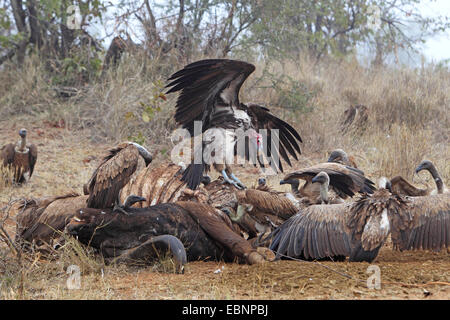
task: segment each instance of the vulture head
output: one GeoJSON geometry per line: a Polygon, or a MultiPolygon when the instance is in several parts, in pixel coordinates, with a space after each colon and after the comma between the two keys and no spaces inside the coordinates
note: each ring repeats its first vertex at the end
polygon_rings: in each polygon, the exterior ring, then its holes
{"type": "Polygon", "coordinates": [[[415,170],[415,172],[416,174],[423,170],[433,171],[434,166],[432,162],[428,160],[423,160],[415,170]]]}
{"type": "Polygon", "coordinates": [[[126,199],[123,205],[123,208],[128,208],[132,206],[134,204],[138,202],[141,202],[146,201],[146,198],[139,196],[133,195],[129,195],[126,199]]]}
{"type": "Polygon", "coordinates": [[[348,163],[349,161],[347,153],[343,150],[341,149],[337,149],[333,151],[332,151],[327,161],[328,162],[335,162],[339,163],[341,162],[348,163]]]}
{"type": "Polygon", "coordinates": [[[260,177],[258,180],[258,186],[265,186],[267,183],[266,179],[264,177],[260,177]]]}
{"type": "Polygon", "coordinates": [[[132,142],[131,144],[132,144],[138,149],[139,153],[143,158],[145,162],[146,168],[152,161],[152,156],[147,149],[140,145],[136,143],[132,142]]]}
{"type": "Polygon", "coordinates": [[[311,183],[318,183],[322,184],[329,185],[330,179],[327,173],[323,171],[322,171],[316,175],[311,181],[313,182],[311,183]]]}
{"type": "Polygon", "coordinates": [[[19,130],[19,136],[22,138],[26,138],[27,132],[28,131],[24,128],[23,128],[19,130]]]}
{"type": "Polygon", "coordinates": [[[320,198],[322,202],[323,203],[328,203],[328,190],[330,182],[330,179],[327,173],[323,171],[321,171],[310,181],[313,183],[320,183],[320,198]]]}
{"type": "Polygon", "coordinates": [[[299,179],[290,179],[288,180],[282,180],[280,181],[280,185],[286,184],[290,184],[293,192],[297,192],[299,188],[300,183],[299,179]]]}

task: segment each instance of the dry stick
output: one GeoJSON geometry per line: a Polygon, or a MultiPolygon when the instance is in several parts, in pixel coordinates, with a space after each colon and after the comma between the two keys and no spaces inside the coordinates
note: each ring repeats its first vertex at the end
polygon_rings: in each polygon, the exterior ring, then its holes
{"type": "MultiPolygon", "coordinates": [[[[276,254],[295,261],[309,263],[313,263],[325,268],[342,276],[346,278],[354,280],[358,282],[367,283],[365,280],[359,279],[352,276],[348,274],[334,269],[325,265],[324,265],[317,261],[308,261],[291,257],[288,256],[277,252],[275,251],[276,254]]],[[[409,284],[401,282],[383,282],[382,280],[381,284],[388,284],[404,286],[411,287],[418,287],[418,288],[430,285],[446,285],[450,286],[450,282],[439,281],[429,282],[428,282],[424,284],[409,284]]]]}

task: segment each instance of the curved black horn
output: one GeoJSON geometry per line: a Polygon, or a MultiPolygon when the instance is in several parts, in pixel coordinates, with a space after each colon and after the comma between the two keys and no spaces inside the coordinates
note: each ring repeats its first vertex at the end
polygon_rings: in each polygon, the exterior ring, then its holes
{"type": "Polygon", "coordinates": [[[124,252],[113,261],[118,262],[126,262],[140,260],[149,260],[158,258],[161,254],[161,253],[170,252],[176,264],[176,273],[184,273],[184,266],[187,262],[187,255],[183,244],[177,237],[170,235],[159,235],[151,238],[137,247],[129,249],[124,252]]]}

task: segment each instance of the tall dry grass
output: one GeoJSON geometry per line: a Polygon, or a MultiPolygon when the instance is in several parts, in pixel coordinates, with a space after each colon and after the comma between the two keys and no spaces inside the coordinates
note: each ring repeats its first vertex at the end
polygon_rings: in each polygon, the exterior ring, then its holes
{"type": "MultiPolygon", "coordinates": [[[[370,176],[402,174],[409,179],[413,178],[413,169],[419,161],[426,158],[434,161],[447,180],[450,174],[450,169],[447,164],[449,156],[449,140],[450,71],[432,65],[419,69],[399,67],[364,68],[353,58],[338,61],[325,59],[317,64],[306,56],[297,61],[271,62],[250,61],[256,65],[257,69],[244,85],[241,95],[242,101],[254,101],[270,107],[272,111],[294,124],[305,140],[302,147],[305,157],[324,160],[332,149],[341,148],[354,155],[370,176]],[[360,103],[368,107],[368,122],[361,128],[345,133],[339,125],[345,108],[360,103]]],[[[138,139],[166,159],[171,145],[169,137],[176,125],[172,118],[176,95],[169,95],[167,101],[154,98],[155,93],[161,92],[169,75],[184,64],[175,57],[160,57],[151,61],[141,53],[127,55],[116,70],[106,72],[103,77],[78,90],[78,94],[70,98],[58,97],[49,77],[44,71],[43,63],[35,57],[29,59],[21,71],[5,68],[0,74],[0,116],[8,118],[22,113],[38,119],[63,120],[69,128],[88,129],[93,141],[107,141],[111,143],[126,139],[138,139]],[[142,116],[145,106],[155,106],[155,111],[148,122],[144,122],[142,116]]]]}

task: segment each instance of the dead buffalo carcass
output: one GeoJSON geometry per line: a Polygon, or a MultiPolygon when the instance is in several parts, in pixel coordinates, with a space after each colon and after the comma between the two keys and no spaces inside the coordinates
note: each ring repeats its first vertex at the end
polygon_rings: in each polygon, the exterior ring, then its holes
{"type": "Polygon", "coordinates": [[[136,204],[135,207],[144,207],[164,203],[175,203],[179,201],[193,201],[203,203],[226,212],[232,221],[232,229],[238,233],[250,238],[273,229],[297,212],[295,205],[284,195],[269,188],[265,184],[265,179],[259,179],[257,189],[240,190],[232,185],[224,183],[222,176],[211,182],[205,176],[202,180],[203,184],[195,191],[188,188],[186,184],[181,179],[183,167],[173,164],[169,164],[156,167],[149,166],[145,168],[121,190],[120,198],[123,203],[127,196],[131,194],[143,197],[145,201],[136,204]]]}
{"type": "Polygon", "coordinates": [[[179,239],[186,250],[187,261],[206,260],[218,260],[243,262],[253,264],[273,259],[274,255],[266,248],[253,249],[252,245],[233,230],[228,217],[218,210],[208,205],[190,201],[181,201],[176,203],[160,204],[144,208],[123,207],[105,210],[89,208],[77,210],[77,214],[66,227],[69,234],[76,236],[79,241],[98,250],[105,258],[128,262],[132,260],[148,260],[158,256],[153,244],[157,243],[162,248],[169,248],[178,263],[183,263],[178,244],[175,240],[171,245],[166,239],[160,240],[162,236],[170,235],[179,239]]]}

